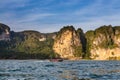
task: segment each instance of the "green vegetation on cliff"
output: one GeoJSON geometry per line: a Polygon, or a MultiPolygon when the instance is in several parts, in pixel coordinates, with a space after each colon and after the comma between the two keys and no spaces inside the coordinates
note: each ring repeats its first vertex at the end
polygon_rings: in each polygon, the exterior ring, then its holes
{"type": "Polygon", "coordinates": [[[82,52],[82,47],[80,46],[73,46],[74,50],[74,56],[77,57],[83,57],[81,56],[85,53],[82,52]]]}
{"type": "Polygon", "coordinates": [[[114,31],[111,25],[107,26],[103,26],[95,30],[95,35],[96,37],[100,37],[100,35],[101,35],[105,37],[104,41],[101,42],[103,43],[99,44],[100,47],[107,48],[113,48],[114,47],[114,43],[112,38],[113,38],[114,35],[114,31]]]}
{"type": "Polygon", "coordinates": [[[87,40],[86,41],[86,49],[85,58],[90,58],[90,53],[91,55],[90,51],[92,48],[92,41],[93,41],[95,36],[95,32],[91,30],[89,31],[87,31],[85,35],[87,40]]]}
{"type": "MultiPolygon", "coordinates": [[[[86,57],[86,38],[84,33],[83,30],[80,28],[77,29],[77,33],[78,34],[81,42],[81,47],[79,47],[79,51],[78,51],[80,55],[81,54],[81,57],[84,58],[86,57]],[[81,52],[80,52],[81,51],[81,52]]],[[[77,49],[78,50],[78,49],[77,49]]]]}

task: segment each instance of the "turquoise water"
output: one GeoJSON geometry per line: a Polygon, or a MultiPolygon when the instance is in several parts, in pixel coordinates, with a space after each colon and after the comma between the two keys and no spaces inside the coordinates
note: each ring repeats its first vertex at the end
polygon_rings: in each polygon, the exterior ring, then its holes
{"type": "Polygon", "coordinates": [[[47,61],[37,60],[0,60],[0,80],[120,80],[120,61],[72,61],[54,62],[50,62],[46,60],[47,61]]]}

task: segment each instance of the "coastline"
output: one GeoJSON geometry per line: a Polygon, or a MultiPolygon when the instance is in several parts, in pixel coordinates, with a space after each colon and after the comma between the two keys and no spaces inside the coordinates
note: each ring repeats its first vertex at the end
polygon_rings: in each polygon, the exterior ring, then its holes
{"type": "MultiPolygon", "coordinates": [[[[120,60],[111,60],[105,59],[107,60],[102,60],[90,59],[80,59],[76,58],[72,58],[70,59],[63,59],[63,61],[68,61],[66,60],[71,61],[120,61],[120,60]]],[[[0,59],[1,60],[39,60],[46,61],[50,61],[50,59],[0,59]]]]}

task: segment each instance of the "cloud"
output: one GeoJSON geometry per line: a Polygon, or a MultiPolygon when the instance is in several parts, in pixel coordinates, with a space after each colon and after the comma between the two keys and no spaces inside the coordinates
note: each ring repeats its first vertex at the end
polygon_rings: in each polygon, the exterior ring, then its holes
{"type": "Polygon", "coordinates": [[[55,15],[56,14],[48,13],[35,13],[31,14],[26,14],[28,15],[21,17],[23,18],[18,21],[20,23],[33,22],[38,20],[43,19],[47,17],[55,15]]]}
{"type": "Polygon", "coordinates": [[[25,5],[29,0],[1,0],[0,3],[0,8],[10,8],[8,9],[13,8],[24,7],[25,5]]]}
{"type": "MultiPolygon", "coordinates": [[[[84,14],[82,15],[90,14],[88,15],[98,16],[107,15],[116,14],[113,12],[120,12],[119,10],[114,8],[114,7],[118,5],[117,3],[120,1],[116,0],[109,0],[111,1],[107,0],[106,1],[104,0],[96,0],[96,2],[88,6],[87,6],[83,9],[77,12],[77,13],[81,15],[84,14]]],[[[120,6],[119,5],[119,7],[120,7],[120,6]]]]}

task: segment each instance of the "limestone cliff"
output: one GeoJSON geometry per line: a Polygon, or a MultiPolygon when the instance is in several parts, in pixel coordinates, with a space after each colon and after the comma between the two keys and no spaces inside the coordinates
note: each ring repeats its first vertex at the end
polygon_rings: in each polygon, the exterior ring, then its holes
{"type": "Polygon", "coordinates": [[[98,28],[93,31],[92,30],[88,31],[84,34],[84,32],[80,28],[77,30],[75,30],[73,26],[67,26],[62,28],[59,32],[49,33],[41,33],[37,31],[30,30],[19,32],[10,31],[10,29],[7,25],[3,24],[0,23],[0,58],[39,58],[41,59],[53,57],[56,58],[56,56],[58,56],[62,58],[73,59],[79,59],[84,58],[82,59],[90,58],[94,60],[120,60],[120,26],[118,26],[112,27],[111,25],[107,26],[102,26],[98,28]],[[26,55],[25,56],[21,56],[21,54],[22,52],[22,55],[26,55]],[[13,54],[16,53],[17,53],[17,54],[13,54]],[[11,52],[11,56],[10,54],[11,52]],[[9,57],[8,55],[9,53],[9,57]],[[7,54],[4,54],[5,53],[7,54]],[[59,55],[56,55],[57,54],[59,55]]]}
{"type": "Polygon", "coordinates": [[[80,38],[76,31],[73,27],[74,26],[69,26],[62,28],[58,33],[54,41],[53,49],[56,53],[60,55],[61,58],[70,58],[68,59],[73,58],[78,55],[79,55],[79,51],[78,53],[77,50],[80,51],[82,47],[81,43],[80,45],[81,41],[80,43],[80,38]]]}
{"type": "Polygon", "coordinates": [[[90,57],[93,59],[98,60],[114,59],[119,59],[120,57],[120,27],[104,26],[103,26],[99,28],[94,31],[89,31],[86,33],[87,43],[87,53],[91,55],[90,57]]]}
{"type": "Polygon", "coordinates": [[[10,29],[7,25],[0,23],[0,40],[10,40],[10,29]]]}

